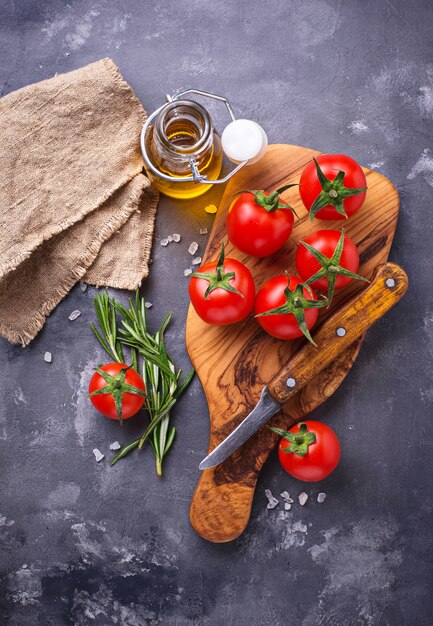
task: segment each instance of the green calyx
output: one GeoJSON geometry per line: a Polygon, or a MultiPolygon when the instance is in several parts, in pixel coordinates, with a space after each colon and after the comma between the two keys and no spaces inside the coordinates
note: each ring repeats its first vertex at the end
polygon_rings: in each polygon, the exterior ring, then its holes
{"type": "Polygon", "coordinates": [[[138,388],[125,382],[127,371],[132,368],[129,365],[120,370],[116,376],[113,376],[106,372],[100,367],[95,368],[95,371],[97,371],[107,383],[103,388],[96,390],[88,396],[103,395],[111,394],[113,397],[119,421],[122,425],[122,398],[124,393],[129,393],[147,398],[145,392],[138,388]]]}
{"type": "Polygon", "coordinates": [[[289,432],[275,427],[270,427],[272,431],[273,431],[288,441],[291,444],[282,450],[285,452],[295,454],[301,457],[305,456],[308,452],[310,445],[316,443],[316,434],[308,430],[306,423],[300,423],[298,432],[296,433],[289,432]]]}
{"type": "Polygon", "coordinates": [[[288,189],[299,185],[295,184],[288,184],[276,190],[268,195],[261,190],[246,190],[239,193],[245,193],[245,192],[254,194],[254,202],[258,205],[262,207],[268,212],[273,212],[279,209],[286,209],[290,210],[298,217],[295,209],[286,203],[280,201],[280,197],[282,193],[288,189]]]}
{"type": "Polygon", "coordinates": [[[285,304],[265,312],[256,315],[256,317],[260,317],[281,314],[293,314],[301,331],[308,341],[317,347],[317,345],[312,338],[307,325],[305,317],[305,310],[313,308],[322,308],[328,305],[328,299],[323,295],[321,300],[317,300],[307,299],[303,294],[304,284],[298,284],[292,292],[288,286],[285,288],[284,293],[286,300],[285,304]]]}
{"type": "Polygon", "coordinates": [[[228,292],[235,293],[244,299],[244,295],[231,284],[230,281],[235,278],[235,272],[225,272],[224,267],[225,252],[224,251],[224,243],[223,241],[220,255],[214,272],[195,272],[190,275],[193,277],[203,279],[209,281],[209,284],[205,292],[205,299],[216,289],[220,288],[228,292]]]}
{"type": "Polygon", "coordinates": [[[318,280],[326,277],[328,281],[328,305],[331,303],[334,293],[336,278],[337,275],[345,276],[357,280],[369,282],[366,278],[348,270],[339,265],[344,245],[344,229],[341,230],[341,235],[331,258],[325,256],[315,248],[305,242],[301,241],[301,243],[320,264],[321,268],[305,282],[306,287],[318,280]]]}
{"type": "Polygon", "coordinates": [[[313,157],[316,168],[317,174],[322,190],[315,200],[310,209],[310,221],[312,221],[315,215],[322,209],[327,206],[332,205],[339,214],[347,218],[347,215],[344,209],[344,200],[349,197],[360,194],[366,191],[368,187],[360,188],[345,188],[344,183],[345,172],[340,170],[334,180],[329,180],[322,171],[316,159],[313,157]]]}

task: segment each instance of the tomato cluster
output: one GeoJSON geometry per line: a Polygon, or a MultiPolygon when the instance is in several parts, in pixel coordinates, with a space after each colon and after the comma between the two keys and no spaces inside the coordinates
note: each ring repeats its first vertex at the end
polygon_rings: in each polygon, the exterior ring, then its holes
{"type": "MultiPolygon", "coordinates": [[[[253,279],[247,267],[235,259],[225,258],[223,246],[218,260],[201,266],[192,276],[189,286],[190,299],[198,315],[208,324],[225,325],[245,320],[254,308],[255,318],[265,331],[279,339],[289,340],[304,336],[314,344],[310,331],[318,319],[318,309],[329,305],[336,290],[345,286],[353,279],[366,280],[356,273],[359,267],[359,256],[355,243],[341,230],[319,230],[300,242],[296,254],[296,267],[299,277],[285,274],[271,278],[261,287],[256,296],[253,279]],[[318,298],[313,288],[328,293],[318,298]]],[[[274,254],[286,243],[291,234],[296,213],[293,208],[280,198],[288,188],[298,185],[289,184],[268,194],[260,190],[250,190],[240,193],[229,208],[226,224],[228,238],[235,247],[250,256],[262,257],[274,254]]],[[[362,168],[350,157],[343,155],[322,155],[308,163],[302,173],[299,184],[301,198],[312,219],[334,220],[348,218],[362,206],[366,193],[366,180],[362,168]]]]}
{"type": "MultiPolygon", "coordinates": [[[[268,334],[279,339],[290,340],[304,336],[314,344],[310,331],[318,320],[318,309],[329,305],[336,290],[343,288],[353,279],[366,280],[357,273],[360,261],[355,243],[340,230],[321,230],[314,232],[298,244],[294,263],[299,277],[285,274],[270,278],[259,290],[256,296],[254,282],[247,267],[234,259],[224,258],[224,244],[218,261],[205,264],[193,274],[189,286],[191,302],[199,316],[207,323],[221,325],[231,324],[245,319],[254,308],[255,319],[268,334]],[[328,293],[318,298],[313,289],[328,293]]],[[[281,194],[294,184],[289,184],[269,194],[259,190],[250,190],[240,193],[229,208],[226,224],[228,238],[235,247],[249,256],[263,257],[275,254],[287,241],[291,234],[296,213],[293,208],[281,200],[281,194]]],[[[366,196],[366,180],[362,168],[350,157],[343,155],[322,155],[310,162],[303,171],[299,183],[300,195],[312,221],[314,217],[324,220],[340,220],[349,218],[361,208],[366,196]]],[[[294,426],[288,431],[272,428],[280,436],[279,459],[284,469],[295,478],[306,481],[318,481],[327,477],[337,466],[340,456],[340,444],[333,430],[321,422],[309,421],[294,426]]]]}

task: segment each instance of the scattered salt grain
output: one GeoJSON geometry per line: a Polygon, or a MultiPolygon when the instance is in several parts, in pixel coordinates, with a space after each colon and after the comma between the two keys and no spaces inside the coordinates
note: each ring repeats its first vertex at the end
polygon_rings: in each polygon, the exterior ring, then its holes
{"type": "Polygon", "coordinates": [[[160,245],[164,247],[168,245],[169,242],[168,239],[162,239],[160,243],[160,245]]]}
{"type": "Polygon", "coordinates": [[[192,269],[188,268],[189,269],[185,269],[184,272],[184,276],[188,276],[192,274],[192,269]]]}
{"type": "Polygon", "coordinates": [[[119,450],[121,447],[118,441],[116,441],[109,445],[111,451],[119,450]]]}
{"type": "Polygon", "coordinates": [[[175,242],[180,242],[181,238],[180,234],[176,233],[175,232],[172,236],[172,240],[175,242]]]}
{"type": "Polygon", "coordinates": [[[52,361],[52,356],[51,352],[47,351],[46,351],[44,355],[44,361],[48,363],[51,363],[52,361]]]}
{"type": "Polygon", "coordinates": [[[96,448],[92,451],[95,457],[96,462],[100,462],[104,457],[104,455],[96,448]]]}
{"type": "Polygon", "coordinates": [[[304,492],[301,492],[298,497],[299,502],[301,506],[304,506],[306,503],[308,499],[308,494],[304,492]]]}
{"type": "Polygon", "coordinates": [[[173,240],[173,239],[171,235],[170,234],[167,238],[167,240],[170,244],[173,240]]]}
{"type": "Polygon", "coordinates": [[[279,501],[273,495],[270,489],[265,489],[265,494],[268,500],[267,508],[269,509],[273,509],[278,505],[279,501]]]}
{"type": "Polygon", "coordinates": [[[286,511],[290,510],[293,502],[293,500],[290,496],[290,495],[287,491],[283,491],[280,495],[284,501],[284,507],[286,511]]]}
{"type": "Polygon", "coordinates": [[[151,302],[145,302],[145,308],[148,309],[152,307],[153,306],[151,302]]]}
{"type": "Polygon", "coordinates": [[[87,289],[87,284],[83,283],[81,283],[80,288],[82,292],[85,292],[87,289]]]}
{"type": "Polygon", "coordinates": [[[317,502],[322,503],[325,501],[326,497],[326,493],[322,492],[320,492],[317,497],[317,502]]]}
{"type": "Polygon", "coordinates": [[[208,233],[208,229],[206,228],[200,228],[200,234],[203,235],[207,234],[208,233]]]}
{"type": "Polygon", "coordinates": [[[202,261],[202,258],[201,257],[197,257],[193,259],[192,264],[195,265],[200,265],[202,261]]]}
{"type": "Polygon", "coordinates": [[[188,249],[188,253],[193,256],[195,255],[199,247],[197,242],[193,241],[190,245],[188,249]]]}
{"type": "Polygon", "coordinates": [[[76,319],[81,315],[81,311],[79,310],[75,310],[71,312],[68,318],[70,321],[74,321],[76,319]]]}

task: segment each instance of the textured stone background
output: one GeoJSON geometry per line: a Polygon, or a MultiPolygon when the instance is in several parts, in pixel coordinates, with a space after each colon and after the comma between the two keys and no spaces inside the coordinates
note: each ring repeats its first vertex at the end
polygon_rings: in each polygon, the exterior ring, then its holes
{"type": "MultiPolygon", "coordinates": [[[[94,363],[104,359],[89,329],[94,291],[76,288],[53,313],[41,335],[25,350],[0,341],[0,551],[0,623],[15,626],[46,625],[240,624],[425,625],[433,623],[432,598],[432,400],[433,315],[431,262],[433,162],[432,145],[433,91],[432,33],[433,7],[431,0],[365,0],[247,1],[171,0],[163,2],[88,0],[0,0],[0,94],[106,56],[113,57],[149,112],[158,106],[167,92],[192,86],[227,94],[239,115],[258,120],[267,130],[270,141],[296,143],[329,152],[344,151],[389,177],[401,192],[401,214],[391,258],[406,268],[412,281],[407,298],[369,333],[355,367],[336,395],[313,415],[330,421],[342,440],[343,456],[338,471],[324,483],[307,488],[311,498],[304,508],[266,510],[265,487],[297,495],[304,488],[282,472],[274,455],[265,468],[258,485],[250,527],[239,540],[227,545],[208,545],[192,532],[188,519],[189,501],[198,476],[197,466],[207,447],[208,415],[200,383],[196,380],[172,417],[179,432],[162,481],[156,480],[151,453],[136,454],[110,470],[106,461],[96,465],[91,450],[96,446],[108,455],[108,443],[131,437],[135,426],[125,425],[124,431],[93,413],[83,395],[94,363]],[[67,315],[78,307],[82,317],[70,323],[67,315]],[[42,360],[46,349],[54,353],[51,365],[42,360]],[[318,491],[328,493],[323,505],[315,502],[318,491]]],[[[167,340],[179,364],[188,367],[183,338],[188,286],[182,271],[188,264],[187,245],[194,239],[205,245],[197,230],[213,221],[202,209],[216,194],[192,203],[161,202],[159,211],[152,271],[142,290],[154,306],[149,315],[155,325],[169,309],[176,314],[167,340]],[[159,240],[172,232],[182,233],[182,244],[161,248],[159,240]]]]}

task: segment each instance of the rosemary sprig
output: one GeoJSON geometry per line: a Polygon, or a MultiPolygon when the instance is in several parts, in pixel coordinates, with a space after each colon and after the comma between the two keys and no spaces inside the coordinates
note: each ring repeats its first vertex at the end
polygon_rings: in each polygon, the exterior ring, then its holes
{"type": "Polygon", "coordinates": [[[152,334],[148,329],[144,300],[137,291],[135,301],[129,299],[127,308],[115,299],[110,299],[106,291],[98,294],[94,300],[94,304],[98,319],[100,331],[91,325],[96,337],[110,357],[117,361],[125,362],[122,345],[130,348],[131,365],[138,372],[140,368],[139,357],[141,357],[141,370],[147,393],[145,405],[150,421],[142,436],[123,447],[111,461],[109,465],[114,465],[117,461],[126,456],[136,448],[141,449],[144,443],[148,440],[154,452],[158,477],[162,475],[162,461],[172,445],[175,435],[175,428],[169,426],[169,413],[178,398],[188,386],[194,375],[193,368],[181,383],[181,370],[176,371],[175,366],[166,349],[164,341],[164,333],[171,319],[171,313],[165,317],[158,331],[152,334]]]}
{"type": "Polygon", "coordinates": [[[118,340],[116,314],[112,301],[109,297],[107,291],[99,293],[94,299],[93,302],[100,328],[100,333],[92,323],[89,323],[96,337],[109,356],[115,361],[124,363],[124,357],[122,347],[120,341],[118,340]]]}

